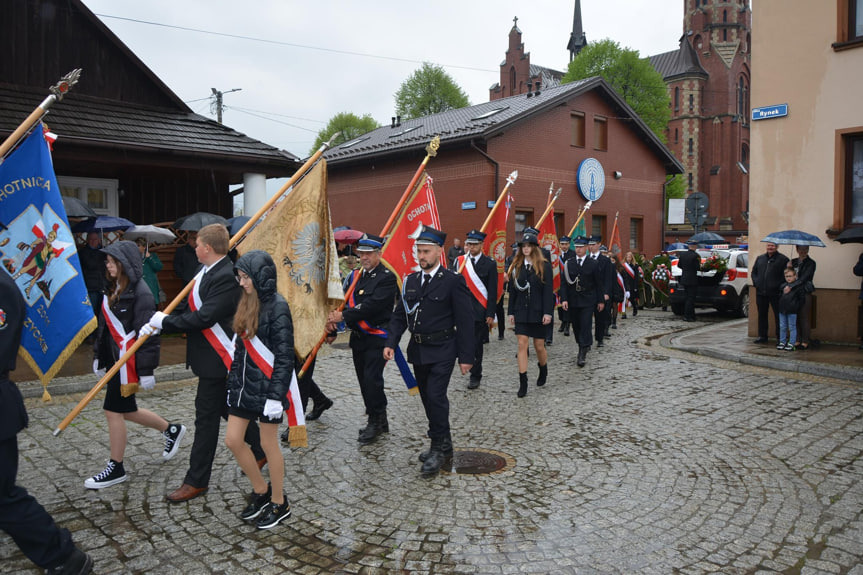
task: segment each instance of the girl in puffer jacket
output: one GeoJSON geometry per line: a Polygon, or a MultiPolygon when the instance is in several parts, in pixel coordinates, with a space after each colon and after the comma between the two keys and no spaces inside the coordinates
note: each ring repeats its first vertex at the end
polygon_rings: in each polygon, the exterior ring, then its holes
{"type": "Polygon", "coordinates": [[[287,396],[294,370],[294,343],[291,313],[287,302],[277,291],[276,267],[270,255],[263,251],[255,250],[242,255],[235,264],[235,272],[243,290],[234,319],[235,345],[234,358],[228,378],[227,404],[229,414],[225,442],[252,485],[253,491],[240,517],[247,521],[255,520],[259,529],[271,528],[291,515],[290,504],[283,490],[284,478],[284,461],[278,437],[278,428],[288,401],[287,396]],[[265,481],[251,450],[244,440],[246,428],[252,418],[260,423],[261,444],[269,464],[270,484],[265,481]]]}

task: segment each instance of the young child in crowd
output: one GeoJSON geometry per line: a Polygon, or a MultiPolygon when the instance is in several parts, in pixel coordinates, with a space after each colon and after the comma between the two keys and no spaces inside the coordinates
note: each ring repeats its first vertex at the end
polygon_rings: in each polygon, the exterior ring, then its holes
{"type": "MultiPolygon", "coordinates": [[[[156,308],[154,296],[143,279],[142,259],[136,244],[130,241],[118,241],[102,249],[107,256],[105,264],[108,284],[102,300],[94,346],[93,372],[100,378],[134,343],[139,329],[148,322],[156,308]]],[[[155,386],[154,370],[159,364],[160,345],[158,336],[151,336],[135,353],[134,361],[128,361],[108,383],[103,408],[108,423],[110,450],[110,460],[103,471],[85,481],[85,488],[100,489],[120,483],[127,479],[123,463],[127,441],[126,420],[161,431],[164,437],[163,459],[168,460],[175,455],[186,432],[185,425],[171,424],[160,416],[146,409],[138,409],[134,393],[124,398],[120,385],[134,385],[139,381],[142,388],[149,389],[155,386]]]]}
{"type": "Polygon", "coordinates": [[[234,359],[228,377],[228,422],[225,441],[241,468],[252,484],[253,491],[240,517],[246,521],[256,520],[256,526],[260,529],[272,528],[292,514],[290,504],[284,492],[284,460],[279,441],[278,428],[281,422],[294,369],[294,342],[291,312],[287,302],[277,291],[277,272],[273,260],[266,252],[255,250],[242,255],[235,264],[235,271],[243,291],[234,317],[235,347],[234,359]],[[249,421],[254,419],[260,423],[260,440],[269,466],[270,484],[266,482],[244,437],[249,421]]]}
{"type": "Polygon", "coordinates": [[[797,275],[793,268],[787,268],[784,272],[785,281],[780,288],[779,315],[780,326],[779,331],[779,342],[776,349],[790,351],[795,349],[799,342],[791,343],[796,339],[797,327],[797,316],[803,306],[805,295],[803,283],[798,280],[797,275]]]}

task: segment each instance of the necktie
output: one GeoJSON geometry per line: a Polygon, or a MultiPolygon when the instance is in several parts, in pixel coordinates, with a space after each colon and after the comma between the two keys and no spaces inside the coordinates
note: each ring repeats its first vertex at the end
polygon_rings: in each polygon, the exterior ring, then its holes
{"type": "Polygon", "coordinates": [[[475,267],[477,264],[479,258],[478,257],[476,258],[472,258],[472,265],[475,267]]]}
{"type": "Polygon", "coordinates": [[[431,277],[430,274],[425,274],[424,272],[423,276],[423,280],[421,288],[423,290],[425,290],[430,281],[431,277]]]}
{"type": "Polygon", "coordinates": [[[528,271],[529,272],[531,268],[531,264],[527,263],[525,265],[526,271],[528,271]]]}
{"type": "Polygon", "coordinates": [[[579,268],[581,266],[583,262],[583,258],[578,258],[578,264],[579,268]]]}

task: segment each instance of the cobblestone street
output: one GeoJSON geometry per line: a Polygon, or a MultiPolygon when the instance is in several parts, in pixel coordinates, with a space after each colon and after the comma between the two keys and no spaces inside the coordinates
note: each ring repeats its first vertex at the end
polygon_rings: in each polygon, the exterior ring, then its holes
{"type": "MultiPolygon", "coordinates": [[[[239,519],[249,485],[223,443],[219,448],[209,493],[186,503],[168,504],[165,494],[180,486],[188,464],[191,432],[173,461],[162,462],[159,434],[131,424],[125,462],[129,481],[97,492],[83,488],[84,479],[101,470],[108,455],[108,435],[99,397],[57,438],[51,433],[83,394],[59,395],[50,405],[28,398],[31,426],[19,436],[21,456],[19,479],[93,557],[97,574],[318,573],[577,573],[581,574],[820,573],[863,575],[863,383],[743,365],[665,348],[659,336],[691,327],[669,312],[645,311],[620,322],[605,348],[589,352],[586,368],[576,368],[574,340],[557,333],[549,354],[549,384],[536,388],[536,360],[530,359],[528,396],[516,399],[518,380],[513,332],[486,346],[485,373],[480,389],[467,391],[467,377],[455,375],[450,386],[451,418],[455,450],[502,453],[508,464],[503,470],[486,474],[443,473],[431,479],[421,478],[416,454],[427,447],[425,416],[418,396],[409,396],[393,364],[386,370],[390,432],[370,446],[359,446],[355,435],[364,422],[362,403],[345,338],[320,357],[315,373],[318,384],[336,403],[319,420],[308,423],[309,448],[286,449],[287,493],[293,508],[292,517],[274,529],[259,531],[239,519]]],[[[139,394],[139,405],[193,428],[194,380],[159,384],[154,392],[139,394]]],[[[4,534],[0,534],[0,572],[39,573],[4,534]]]]}

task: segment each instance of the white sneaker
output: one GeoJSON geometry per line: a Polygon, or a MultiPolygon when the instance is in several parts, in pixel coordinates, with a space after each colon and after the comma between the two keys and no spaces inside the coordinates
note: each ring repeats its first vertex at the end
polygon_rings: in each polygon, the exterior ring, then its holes
{"type": "Polygon", "coordinates": [[[184,425],[170,424],[168,428],[163,434],[165,440],[165,444],[162,456],[165,461],[170,460],[177,452],[181,442],[186,432],[186,428],[184,425]]]}

